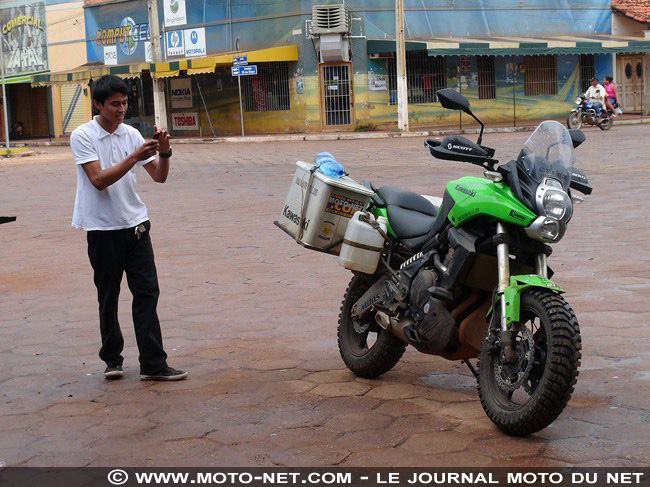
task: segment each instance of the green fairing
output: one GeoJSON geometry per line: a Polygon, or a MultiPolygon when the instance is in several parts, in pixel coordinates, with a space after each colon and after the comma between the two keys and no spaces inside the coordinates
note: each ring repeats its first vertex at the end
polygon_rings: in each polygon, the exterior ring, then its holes
{"type": "Polygon", "coordinates": [[[382,217],[386,218],[387,224],[386,222],[388,233],[394,237],[397,238],[397,237],[392,228],[388,220],[387,209],[385,208],[375,208],[374,211],[374,216],[377,218],[381,216],[382,217]]]}
{"type": "Polygon", "coordinates": [[[510,277],[510,286],[504,290],[504,297],[506,304],[506,324],[509,326],[520,321],[520,310],[521,294],[528,288],[534,287],[547,289],[556,293],[564,293],[562,289],[550,280],[534,274],[528,275],[516,275],[510,277]]]}
{"type": "Polygon", "coordinates": [[[517,199],[510,188],[503,182],[496,183],[482,178],[470,177],[465,177],[449,182],[446,186],[446,190],[454,200],[455,204],[449,213],[449,219],[456,228],[471,219],[481,216],[488,216],[499,220],[503,222],[525,227],[531,224],[537,216],[517,199]]]}

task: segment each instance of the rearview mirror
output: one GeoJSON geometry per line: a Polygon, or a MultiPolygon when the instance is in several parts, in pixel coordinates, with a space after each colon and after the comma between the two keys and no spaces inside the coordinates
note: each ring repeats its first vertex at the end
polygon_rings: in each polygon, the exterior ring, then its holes
{"type": "Polygon", "coordinates": [[[462,95],[452,88],[448,88],[437,91],[438,100],[444,108],[449,109],[462,111],[469,114],[471,113],[470,107],[470,103],[467,98],[462,95]]]}
{"type": "Polygon", "coordinates": [[[579,129],[571,129],[569,130],[572,142],[574,148],[576,148],[583,143],[586,139],[586,138],[583,132],[579,129]]]}

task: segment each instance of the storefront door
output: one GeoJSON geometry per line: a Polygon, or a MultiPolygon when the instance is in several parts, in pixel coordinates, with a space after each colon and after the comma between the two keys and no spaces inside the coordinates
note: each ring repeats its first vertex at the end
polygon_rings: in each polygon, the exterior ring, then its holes
{"type": "Polygon", "coordinates": [[[336,65],[322,65],[320,69],[322,120],[327,128],[345,128],[350,127],[353,123],[352,111],[353,101],[352,88],[350,76],[350,64],[338,64],[336,65]]]}
{"type": "Polygon", "coordinates": [[[617,64],[618,72],[617,74],[619,103],[623,112],[640,112],[642,109],[642,97],[644,89],[644,59],[643,55],[631,55],[629,56],[619,56],[617,64]]]}

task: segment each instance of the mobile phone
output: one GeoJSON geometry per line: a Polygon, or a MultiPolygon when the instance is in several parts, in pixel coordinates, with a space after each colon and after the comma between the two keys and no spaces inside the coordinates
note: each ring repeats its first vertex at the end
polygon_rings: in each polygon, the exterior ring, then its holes
{"type": "Polygon", "coordinates": [[[158,140],[161,134],[162,133],[158,132],[153,135],[153,139],[157,140],[157,138],[158,140]]]}

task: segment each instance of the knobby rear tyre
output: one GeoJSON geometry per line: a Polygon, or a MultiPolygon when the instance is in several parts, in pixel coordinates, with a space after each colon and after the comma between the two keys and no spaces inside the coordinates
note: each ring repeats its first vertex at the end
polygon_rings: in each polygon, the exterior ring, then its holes
{"type": "Polygon", "coordinates": [[[358,376],[366,378],[375,378],[391,370],[400,360],[407,345],[399,339],[377,325],[372,318],[372,312],[367,322],[361,325],[367,325],[368,332],[358,333],[355,328],[351,313],[352,306],[369,288],[374,282],[370,277],[360,276],[354,276],[351,281],[346,291],[340,310],[338,329],[338,345],[341,357],[348,368],[358,376]],[[370,346],[368,342],[369,333],[376,333],[376,340],[370,346]]]}
{"type": "Polygon", "coordinates": [[[513,392],[508,392],[497,383],[497,372],[500,362],[500,353],[490,349],[489,336],[485,339],[480,353],[478,385],[479,396],[484,410],[494,424],[508,434],[515,436],[526,436],[542,430],[553,422],[562,412],[570,399],[576,383],[581,356],[581,339],[578,322],[573,311],[567,302],[559,295],[543,289],[533,288],[524,292],[521,299],[521,324],[539,322],[539,327],[533,335],[535,342],[535,365],[530,374],[531,382],[525,383],[528,389],[529,399],[521,405],[513,401],[513,392]]]}

